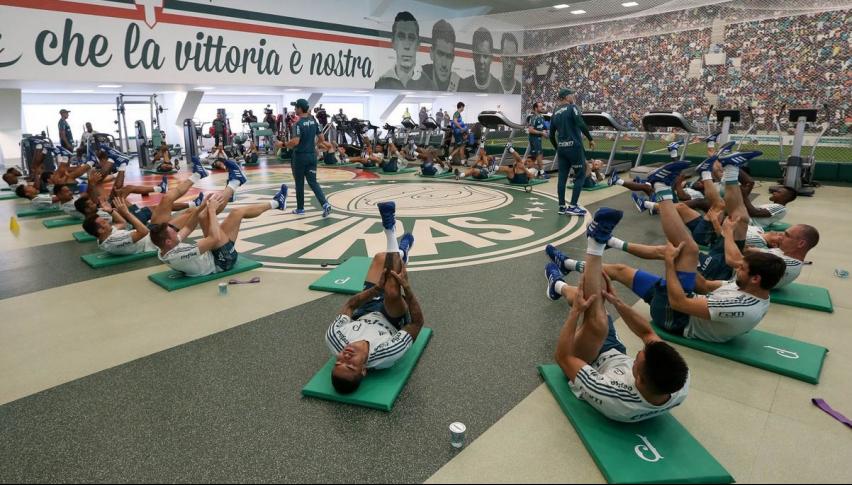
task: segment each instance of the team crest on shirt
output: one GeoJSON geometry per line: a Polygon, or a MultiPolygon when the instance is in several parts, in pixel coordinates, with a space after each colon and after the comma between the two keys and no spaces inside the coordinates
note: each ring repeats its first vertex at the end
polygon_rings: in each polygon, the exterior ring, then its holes
{"type": "MultiPolygon", "coordinates": [[[[558,216],[556,197],[501,183],[468,183],[451,180],[360,180],[322,181],[324,193],[334,209],[329,217],[323,218],[319,205],[306,183],[306,216],[298,217],[287,212],[269,211],[255,220],[244,220],[236,247],[240,253],[263,263],[265,268],[295,271],[325,271],[353,256],[370,256],[386,250],[386,240],[377,207],[378,202],[392,201],[396,202],[397,236],[411,231],[415,239],[408,266],[410,271],[438,269],[501,261],[541,251],[546,244],[559,244],[582,235],[585,229],[584,219],[558,216]]],[[[274,189],[274,185],[256,189],[248,188],[240,192],[236,206],[268,200],[274,189]]],[[[296,204],[294,185],[289,182],[288,208],[296,204]]]]}

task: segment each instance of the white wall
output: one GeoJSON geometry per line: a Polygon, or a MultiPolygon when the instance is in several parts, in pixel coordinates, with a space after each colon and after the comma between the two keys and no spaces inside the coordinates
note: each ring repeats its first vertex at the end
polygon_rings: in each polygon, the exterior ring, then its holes
{"type": "Polygon", "coordinates": [[[18,162],[20,158],[20,149],[18,144],[21,138],[22,111],[21,100],[21,90],[17,89],[0,89],[0,164],[6,165],[10,165],[18,162]]]}

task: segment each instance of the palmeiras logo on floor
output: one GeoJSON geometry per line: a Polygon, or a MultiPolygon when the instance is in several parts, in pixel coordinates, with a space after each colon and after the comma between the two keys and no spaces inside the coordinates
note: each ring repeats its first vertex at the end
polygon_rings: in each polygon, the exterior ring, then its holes
{"type": "MultiPolygon", "coordinates": [[[[328,218],[323,219],[319,206],[306,185],[307,215],[301,217],[278,211],[269,211],[259,218],[243,222],[237,249],[240,253],[262,262],[265,267],[286,270],[326,270],[323,264],[336,265],[353,256],[371,256],[386,249],[386,240],[377,207],[378,202],[392,201],[396,202],[397,236],[410,231],[416,239],[409,261],[410,270],[435,269],[478,264],[508,259],[539,251],[548,243],[557,244],[581,235],[584,230],[584,218],[559,216],[556,212],[557,201],[553,196],[537,193],[526,193],[523,188],[496,183],[462,183],[451,181],[379,181],[324,182],[325,194],[335,210],[328,218]]],[[[270,188],[241,192],[237,205],[266,200],[274,191],[270,188]]],[[[287,205],[295,206],[295,196],[292,185],[287,205]]]]}

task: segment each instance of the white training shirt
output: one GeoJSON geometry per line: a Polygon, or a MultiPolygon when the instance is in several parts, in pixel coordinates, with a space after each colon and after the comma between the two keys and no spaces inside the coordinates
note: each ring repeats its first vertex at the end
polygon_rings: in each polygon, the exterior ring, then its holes
{"type": "Polygon", "coordinates": [[[67,215],[81,220],[86,217],[75,208],[75,202],[80,196],[75,196],[72,200],[60,204],[61,210],[67,215]]]}
{"type": "Polygon", "coordinates": [[[653,405],[646,401],[636,388],[632,369],[635,359],[613,349],[602,354],[590,365],[583,366],[570,386],[576,397],[587,402],[605,416],[613,420],[623,422],[636,422],[651,418],[666,412],[679,405],[686,399],[690,382],[689,375],[683,388],[672,395],[667,402],[659,406],[653,405]]]}
{"type": "Polygon", "coordinates": [[[130,255],[150,251],[157,250],[156,246],[151,242],[149,234],[138,241],[134,243],[132,238],[135,231],[120,229],[113,227],[110,235],[102,242],[98,242],[98,247],[102,250],[110,254],[117,255],[130,255]]]}
{"type": "Polygon", "coordinates": [[[41,209],[45,209],[55,207],[52,196],[49,194],[37,194],[31,201],[32,208],[37,210],[41,209]]]}
{"type": "Polygon", "coordinates": [[[736,282],[729,282],[706,296],[711,320],[705,320],[692,316],[683,333],[684,337],[714,342],[725,342],[748,332],[758,325],[769,309],[769,300],[756,297],[740,290],[736,282]]]}
{"type": "Polygon", "coordinates": [[[703,193],[689,187],[686,187],[683,189],[686,194],[690,196],[691,200],[698,200],[703,199],[705,198],[703,193]]]}
{"type": "Polygon", "coordinates": [[[371,312],[354,321],[349,316],[339,315],[329,327],[326,334],[326,343],[331,353],[336,356],[342,351],[345,346],[357,341],[367,341],[369,345],[369,356],[367,362],[367,368],[374,369],[383,369],[391,367],[397,361],[410,349],[414,341],[410,334],[405,331],[396,329],[381,312],[371,312]]]}
{"type": "Polygon", "coordinates": [[[785,272],[781,279],[775,287],[776,288],[781,288],[788,285],[794,281],[800,274],[803,266],[803,262],[794,258],[788,256],[779,248],[766,248],[761,250],[761,251],[779,256],[786,264],[785,272]]]}
{"type": "Polygon", "coordinates": [[[759,209],[766,209],[771,213],[770,217],[753,217],[751,220],[751,224],[760,226],[765,229],[772,224],[781,221],[786,215],[786,206],[779,204],[771,203],[756,207],[759,209]]]}
{"type": "Polygon", "coordinates": [[[209,275],[218,272],[212,253],[208,251],[202,254],[200,252],[197,243],[187,243],[181,242],[170,251],[164,254],[160,251],[158,255],[159,260],[165,263],[174,270],[182,272],[189,277],[209,275]]]}
{"type": "Polygon", "coordinates": [[[750,247],[759,248],[769,248],[764,238],[765,231],[762,227],[753,225],[749,225],[747,229],[746,246],[750,247]]]}

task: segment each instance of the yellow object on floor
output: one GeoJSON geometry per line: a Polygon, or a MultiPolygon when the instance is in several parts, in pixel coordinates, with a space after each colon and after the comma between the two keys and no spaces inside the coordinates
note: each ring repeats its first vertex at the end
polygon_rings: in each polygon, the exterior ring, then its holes
{"type": "Polygon", "coordinates": [[[13,215],[10,219],[10,231],[16,236],[18,236],[20,232],[20,227],[18,223],[17,218],[13,215]]]}

